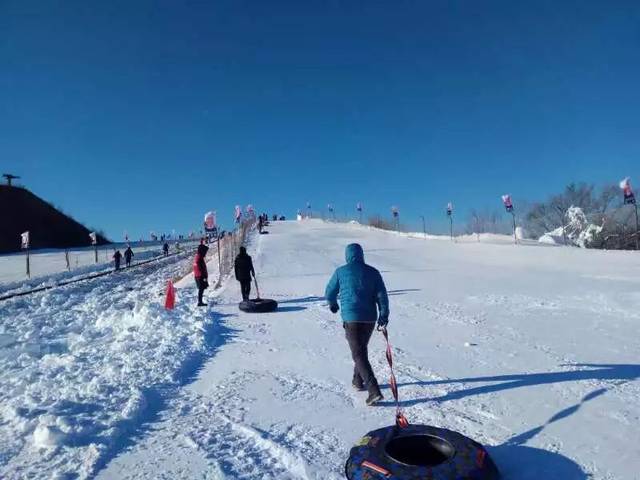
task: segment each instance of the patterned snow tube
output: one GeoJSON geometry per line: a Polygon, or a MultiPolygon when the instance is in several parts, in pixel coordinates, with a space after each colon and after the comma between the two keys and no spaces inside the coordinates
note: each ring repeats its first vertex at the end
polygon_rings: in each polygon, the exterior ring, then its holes
{"type": "Polygon", "coordinates": [[[433,480],[496,480],[500,478],[498,470],[482,445],[456,432],[425,425],[411,425],[401,429],[396,426],[385,427],[368,433],[352,448],[345,466],[346,478],[350,480],[408,479],[433,480]]]}
{"type": "Polygon", "coordinates": [[[242,301],[239,305],[239,309],[245,312],[252,313],[265,313],[274,311],[277,309],[278,305],[276,301],[271,299],[249,299],[251,300],[242,301]]]}

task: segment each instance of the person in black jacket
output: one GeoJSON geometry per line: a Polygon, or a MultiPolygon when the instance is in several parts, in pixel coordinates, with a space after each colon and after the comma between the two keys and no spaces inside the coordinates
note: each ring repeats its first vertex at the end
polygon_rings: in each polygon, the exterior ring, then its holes
{"type": "Polygon", "coordinates": [[[131,261],[134,254],[130,246],[131,245],[127,245],[127,249],[125,250],[124,255],[125,259],[126,267],[130,267],[131,265],[131,261]]]}
{"type": "Polygon", "coordinates": [[[166,257],[168,255],[169,251],[169,245],[166,241],[163,245],[163,253],[166,257]]]}
{"type": "Polygon", "coordinates": [[[245,247],[240,247],[238,255],[235,260],[235,274],[236,278],[240,283],[242,297],[243,301],[249,299],[251,288],[251,284],[252,276],[255,277],[255,273],[251,256],[248,255],[245,247]]]}
{"type": "Polygon", "coordinates": [[[208,248],[205,244],[200,244],[197,249],[197,253],[194,259],[193,268],[194,276],[198,291],[198,302],[197,306],[207,306],[207,304],[203,302],[203,297],[204,291],[208,286],[208,273],[206,263],[206,256],[208,248]]]}
{"type": "Polygon", "coordinates": [[[119,250],[116,250],[116,251],[113,256],[115,267],[115,271],[118,271],[120,268],[120,264],[122,256],[122,255],[119,250]]]}

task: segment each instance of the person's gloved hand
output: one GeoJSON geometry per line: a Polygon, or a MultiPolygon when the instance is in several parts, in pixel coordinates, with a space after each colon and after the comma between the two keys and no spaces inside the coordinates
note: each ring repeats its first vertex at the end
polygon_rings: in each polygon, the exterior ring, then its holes
{"type": "Polygon", "coordinates": [[[330,305],[330,311],[335,314],[336,313],[339,311],[339,307],[338,304],[334,304],[330,305]]]}
{"type": "Polygon", "coordinates": [[[381,316],[378,320],[378,328],[385,328],[387,325],[389,321],[388,317],[384,316],[385,317],[381,316]]]}

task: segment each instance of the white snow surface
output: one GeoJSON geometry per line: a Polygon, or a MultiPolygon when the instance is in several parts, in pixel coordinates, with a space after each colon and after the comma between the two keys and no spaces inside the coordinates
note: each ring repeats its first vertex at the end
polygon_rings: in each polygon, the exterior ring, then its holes
{"type": "MultiPolygon", "coordinates": [[[[68,250],[70,270],[67,269],[64,249],[51,249],[35,250],[30,252],[30,268],[31,278],[27,278],[25,252],[0,255],[0,294],[10,294],[40,287],[55,285],[62,281],[71,280],[85,276],[90,273],[113,270],[113,263],[112,256],[117,248],[123,254],[128,244],[110,244],[104,246],[100,246],[98,250],[98,263],[95,262],[95,253],[93,247],[78,248],[68,250]]],[[[139,244],[131,243],[134,254],[132,264],[153,258],[162,256],[162,243],[139,244]]],[[[194,249],[198,242],[192,241],[179,242],[182,249],[194,249]]],[[[170,243],[170,253],[177,252],[175,241],[170,243]]],[[[122,266],[126,262],[122,258],[122,266]]]]}
{"type": "Polygon", "coordinates": [[[636,253],[537,247],[496,242],[445,242],[378,231],[351,224],[331,224],[313,220],[302,222],[272,222],[269,235],[255,236],[249,249],[258,273],[262,296],[280,301],[279,311],[269,314],[246,314],[237,309],[239,287],[229,278],[219,292],[209,292],[209,308],[197,310],[191,276],[178,283],[178,309],[168,313],[161,306],[166,279],[186,267],[178,260],[128,273],[0,303],[0,478],[97,478],[101,479],[250,478],[340,479],[350,447],[366,432],[393,423],[394,411],[382,338],[375,333],[370,346],[370,358],[387,398],[380,407],[365,407],[363,394],[351,389],[352,363],[339,317],[330,313],[321,295],[333,269],[343,262],[345,244],[356,241],[363,245],[367,261],[382,271],[390,294],[391,320],[389,328],[402,404],[409,421],[454,429],[487,445],[505,480],[637,479],[640,465],[640,381],[638,326],[640,321],[640,257],[636,253]]]}

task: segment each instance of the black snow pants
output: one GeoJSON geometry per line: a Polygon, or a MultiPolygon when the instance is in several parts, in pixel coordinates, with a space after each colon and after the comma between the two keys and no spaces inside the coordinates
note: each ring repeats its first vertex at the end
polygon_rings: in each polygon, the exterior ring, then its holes
{"type": "Polygon", "coordinates": [[[375,322],[344,322],[344,326],[346,338],[349,345],[354,363],[354,372],[353,379],[354,383],[362,383],[365,388],[369,388],[375,386],[377,389],[377,381],[368,358],[368,344],[375,327],[375,322]]]}
{"type": "Polygon", "coordinates": [[[196,278],[196,283],[198,290],[198,304],[202,304],[203,302],[203,295],[206,288],[208,288],[208,283],[207,279],[200,278],[196,278]]]}
{"type": "Polygon", "coordinates": [[[249,300],[251,289],[251,281],[250,279],[248,280],[240,280],[241,292],[243,301],[244,300],[249,300]]]}

